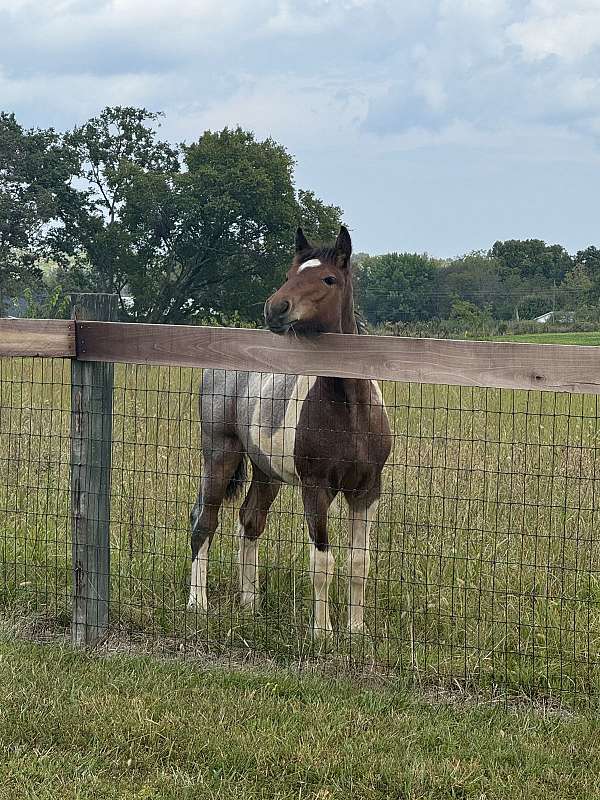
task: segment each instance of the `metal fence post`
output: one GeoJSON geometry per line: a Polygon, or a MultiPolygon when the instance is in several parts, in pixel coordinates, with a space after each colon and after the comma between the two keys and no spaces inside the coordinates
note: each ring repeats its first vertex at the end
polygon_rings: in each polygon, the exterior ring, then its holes
{"type": "MultiPolygon", "coordinates": [[[[71,515],[73,584],[72,643],[79,646],[93,646],[105,635],[108,625],[110,570],[110,486],[112,437],[113,363],[84,362],[74,358],[71,363],[71,515]]],[[[117,296],[109,294],[72,294],[71,317],[79,321],[110,321],[116,319],[118,311],[117,296]]]]}

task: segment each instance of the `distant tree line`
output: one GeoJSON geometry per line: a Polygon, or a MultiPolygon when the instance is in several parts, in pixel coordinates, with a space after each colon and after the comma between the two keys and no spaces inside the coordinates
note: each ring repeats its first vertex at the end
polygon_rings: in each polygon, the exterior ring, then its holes
{"type": "Polygon", "coordinates": [[[561,245],[549,245],[539,239],[497,241],[488,252],[475,252],[450,260],[434,259],[425,254],[393,253],[376,256],[360,255],[357,264],[359,295],[364,313],[372,324],[394,323],[457,319],[474,324],[487,318],[495,321],[531,319],[550,311],[561,312],[597,319],[600,296],[600,250],[591,246],[571,256],[561,245]]]}
{"type": "MultiPolygon", "coordinates": [[[[176,146],[159,138],[160,115],[140,108],[113,107],[67,132],[24,128],[12,114],[0,113],[0,314],[10,312],[14,298],[26,298],[30,313],[57,317],[67,313],[69,293],[79,291],[107,291],[119,294],[122,318],[134,321],[242,323],[260,323],[264,298],[280,283],[289,259],[293,232],[299,223],[316,241],[333,239],[342,219],[342,210],[295,186],[293,157],[273,139],[258,141],[253,133],[238,128],[204,132],[197,141],[176,146]]],[[[484,322],[529,319],[552,310],[598,321],[600,293],[600,251],[593,245],[571,256],[562,246],[535,239],[498,241],[488,250],[444,260],[416,253],[358,254],[355,258],[356,293],[363,313],[372,326],[422,324],[443,320],[456,327],[480,328],[484,322]]]]}

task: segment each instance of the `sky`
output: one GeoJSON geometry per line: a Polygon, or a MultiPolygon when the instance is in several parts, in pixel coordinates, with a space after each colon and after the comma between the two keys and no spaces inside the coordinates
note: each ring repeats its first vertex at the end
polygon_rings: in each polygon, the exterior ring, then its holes
{"type": "Polygon", "coordinates": [[[571,253],[600,241],[600,0],[177,0],[0,0],[0,110],[14,112],[23,125],[67,129],[94,115],[107,105],[135,105],[165,112],[160,134],[171,141],[194,141],[204,130],[239,125],[264,138],[270,135],[297,158],[296,184],[343,208],[357,252],[415,251],[445,258],[488,247],[501,238],[539,238],[564,245],[571,253]]]}

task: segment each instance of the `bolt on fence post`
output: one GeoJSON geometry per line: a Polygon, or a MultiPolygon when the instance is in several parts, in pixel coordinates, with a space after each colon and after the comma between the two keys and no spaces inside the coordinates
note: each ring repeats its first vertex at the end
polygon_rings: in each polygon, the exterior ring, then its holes
{"type": "MultiPolygon", "coordinates": [[[[108,625],[110,570],[110,502],[113,383],[114,368],[112,363],[85,362],[74,358],[71,363],[71,513],[73,582],[72,643],[78,646],[93,646],[105,635],[108,625]]],[[[117,296],[110,294],[76,294],[71,296],[71,317],[78,321],[111,321],[116,319],[118,314],[117,296]]]]}

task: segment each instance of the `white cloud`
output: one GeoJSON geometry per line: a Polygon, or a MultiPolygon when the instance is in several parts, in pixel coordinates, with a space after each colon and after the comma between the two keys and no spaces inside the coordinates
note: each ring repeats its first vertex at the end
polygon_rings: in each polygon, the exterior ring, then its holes
{"type": "Polygon", "coordinates": [[[180,0],[176,13],[162,0],[54,0],[38,5],[30,0],[0,0],[0,103],[32,115],[45,109],[54,123],[92,113],[105,104],[119,102],[161,108],[177,117],[170,125],[184,133],[185,124],[214,124],[222,120],[288,135],[306,145],[336,138],[329,132],[342,128],[391,136],[412,131],[430,132],[434,139],[443,131],[482,131],[520,129],[529,124],[594,132],[599,105],[598,60],[591,58],[600,37],[600,0],[534,0],[524,6],[516,0],[381,0],[257,0],[252,4],[239,0],[180,0]],[[296,117],[307,109],[311,124],[298,125],[296,117]]]}
{"type": "Polygon", "coordinates": [[[528,16],[522,21],[513,23],[508,29],[509,39],[520,48],[525,58],[532,61],[543,59],[549,56],[556,56],[568,62],[580,61],[600,46],[600,3],[596,0],[572,0],[567,4],[559,0],[537,0],[531,4],[528,16]]]}
{"type": "Polygon", "coordinates": [[[275,77],[258,77],[245,76],[236,90],[227,97],[213,97],[211,102],[200,106],[182,103],[167,118],[164,129],[173,139],[194,138],[206,129],[218,129],[237,125],[254,130],[261,137],[271,136],[285,145],[293,153],[302,148],[314,147],[322,152],[356,139],[354,122],[362,120],[366,115],[368,107],[368,95],[372,87],[359,82],[350,87],[341,79],[324,80],[318,88],[310,82],[283,73],[275,77]]]}

